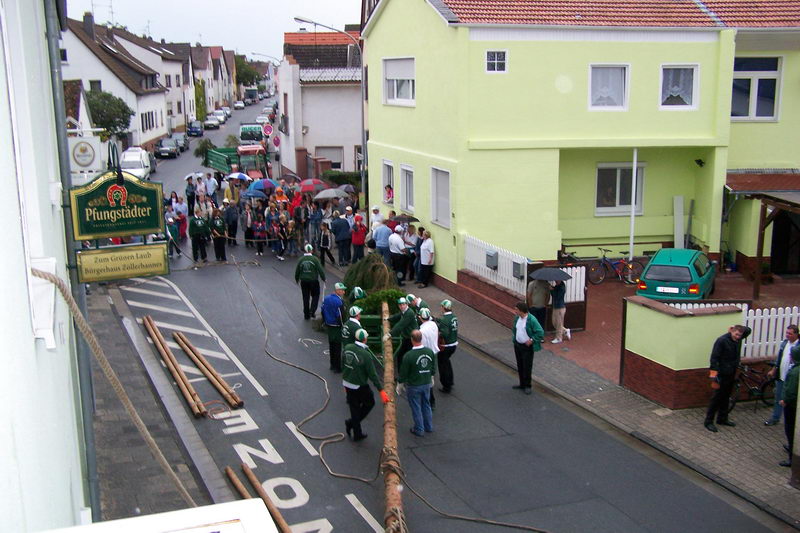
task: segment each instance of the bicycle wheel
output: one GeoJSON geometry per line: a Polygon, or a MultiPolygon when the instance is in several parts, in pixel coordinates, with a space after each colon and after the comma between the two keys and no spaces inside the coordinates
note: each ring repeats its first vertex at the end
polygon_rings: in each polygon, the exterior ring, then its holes
{"type": "Polygon", "coordinates": [[[775,386],[776,382],[775,377],[767,381],[761,385],[760,390],[760,397],[763,403],[768,406],[773,406],[775,401],[775,386]]]}
{"type": "Polygon", "coordinates": [[[621,270],[621,276],[623,281],[628,284],[632,284],[637,283],[640,278],[644,268],[642,264],[637,261],[633,261],[624,265],[621,270]]]}
{"type": "Polygon", "coordinates": [[[597,285],[603,282],[605,278],[606,274],[606,270],[603,263],[599,261],[596,261],[589,264],[587,271],[587,277],[590,283],[597,285]]]}
{"type": "Polygon", "coordinates": [[[741,382],[737,379],[734,384],[729,400],[728,413],[730,413],[735,407],[737,403],[739,397],[741,382]]]}

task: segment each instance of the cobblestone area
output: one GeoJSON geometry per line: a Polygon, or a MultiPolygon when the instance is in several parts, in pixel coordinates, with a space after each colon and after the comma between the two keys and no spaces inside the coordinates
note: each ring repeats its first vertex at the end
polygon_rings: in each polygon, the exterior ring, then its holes
{"type": "MultiPolygon", "coordinates": [[[[92,361],[96,410],[94,419],[102,520],[109,520],[182,509],[187,507],[172,482],[154,459],[95,360],[92,361]]],[[[105,290],[99,286],[87,298],[89,321],[115,371],[122,381],[137,410],[167,459],[198,505],[212,504],[205,490],[200,488],[171,423],[165,417],[139,359],[111,307],[105,290]]]]}

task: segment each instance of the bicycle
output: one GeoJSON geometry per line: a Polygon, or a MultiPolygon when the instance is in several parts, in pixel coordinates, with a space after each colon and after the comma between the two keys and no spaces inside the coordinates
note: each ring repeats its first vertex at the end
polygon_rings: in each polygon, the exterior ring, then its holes
{"type": "MultiPolygon", "coordinates": [[[[743,386],[748,390],[748,400],[758,399],[766,406],[770,407],[774,406],[776,377],[769,377],[768,372],[759,371],[748,365],[739,365],[739,372],[734,382],[734,386],[729,401],[729,412],[733,410],[739,399],[740,392],[743,386]]],[[[770,362],[769,365],[774,366],[774,362],[770,362]]],[[[754,409],[759,405],[756,401],[754,409]]]]}
{"type": "Polygon", "coordinates": [[[587,273],[587,277],[590,283],[596,285],[601,283],[605,280],[607,273],[614,273],[623,282],[629,284],[637,283],[644,269],[643,264],[636,260],[630,261],[623,257],[617,260],[610,260],[605,256],[612,250],[598,247],[602,254],[599,259],[589,264],[587,273]]]}

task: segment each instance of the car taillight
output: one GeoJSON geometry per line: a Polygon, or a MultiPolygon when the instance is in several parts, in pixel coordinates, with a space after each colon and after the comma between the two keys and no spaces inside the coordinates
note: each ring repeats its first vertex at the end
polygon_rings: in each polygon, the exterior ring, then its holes
{"type": "Polygon", "coordinates": [[[693,284],[691,285],[690,285],[688,290],[689,294],[699,294],[699,285],[697,284],[693,284]]]}
{"type": "Polygon", "coordinates": [[[639,280],[637,288],[640,290],[646,290],[647,288],[647,286],[645,282],[641,280],[639,280]]]}

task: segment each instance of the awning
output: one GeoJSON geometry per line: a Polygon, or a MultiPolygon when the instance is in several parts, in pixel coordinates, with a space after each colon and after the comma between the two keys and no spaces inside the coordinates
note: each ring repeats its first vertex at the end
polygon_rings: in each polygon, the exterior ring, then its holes
{"type": "Polygon", "coordinates": [[[740,194],[751,194],[773,192],[789,192],[796,191],[800,192],[800,170],[796,169],[786,169],[779,172],[729,172],[727,175],[725,189],[733,193],[740,194]]]}

